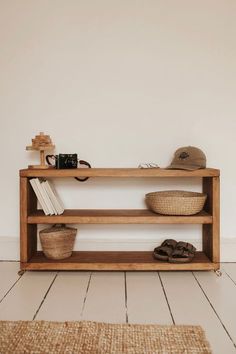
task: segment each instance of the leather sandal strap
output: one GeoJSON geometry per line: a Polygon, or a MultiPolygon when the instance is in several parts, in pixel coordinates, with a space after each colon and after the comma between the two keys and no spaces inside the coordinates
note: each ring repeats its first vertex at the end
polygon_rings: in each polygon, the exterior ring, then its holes
{"type": "Polygon", "coordinates": [[[173,250],[173,249],[167,246],[158,246],[160,247],[156,247],[154,250],[154,253],[161,255],[165,255],[170,256],[172,254],[173,250]]]}
{"type": "Polygon", "coordinates": [[[165,240],[164,240],[161,246],[165,246],[170,247],[174,249],[176,247],[177,243],[178,242],[172,239],[167,239],[165,240]]]}
{"type": "Polygon", "coordinates": [[[193,254],[186,250],[182,249],[175,249],[173,253],[172,254],[172,258],[192,258],[193,256],[193,254]]]}
{"type": "Polygon", "coordinates": [[[191,243],[188,243],[186,242],[181,241],[177,243],[176,248],[177,249],[181,250],[181,249],[186,251],[190,253],[195,253],[196,249],[191,243]]]}

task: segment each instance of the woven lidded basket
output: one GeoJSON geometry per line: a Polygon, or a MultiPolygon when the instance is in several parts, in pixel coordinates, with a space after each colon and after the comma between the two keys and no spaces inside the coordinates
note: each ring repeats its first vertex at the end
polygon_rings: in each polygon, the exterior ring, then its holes
{"type": "Polygon", "coordinates": [[[58,224],[40,231],[39,234],[40,239],[44,255],[48,258],[56,260],[63,259],[67,258],[71,256],[72,252],[77,231],[76,228],[67,227],[64,225],[58,224]]]}
{"type": "Polygon", "coordinates": [[[175,190],[171,190],[168,191],[153,192],[146,194],[146,203],[149,209],[157,213],[167,215],[192,215],[197,213],[202,210],[207,197],[207,195],[203,193],[185,191],[175,190]]]}

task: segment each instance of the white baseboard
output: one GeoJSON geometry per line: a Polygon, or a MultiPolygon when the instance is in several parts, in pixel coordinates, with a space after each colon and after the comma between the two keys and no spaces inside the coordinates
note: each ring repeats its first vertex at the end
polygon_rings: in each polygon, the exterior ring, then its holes
{"type": "MultiPolygon", "coordinates": [[[[88,238],[84,239],[80,238],[76,243],[74,249],[83,251],[85,250],[98,251],[102,250],[105,251],[112,250],[116,251],[131,250],[137,251],[146,250],[153,250],[157,245],[156,240],[150,239],[143,239],[139,240],[133,239],[96,239],[88,238]]],[[[14,237],[0,237],[0,260],[20,260],[19,243],[19,239],[14,237]]],[[[236,262],[236,238],[222,238],[221,241],[221,257],[220,255],[221,262],[236,262]]],[[[193,243],[199,251],[201,248],[201,242],[198,240],[189,240],[189,242],[193,243]]]]}

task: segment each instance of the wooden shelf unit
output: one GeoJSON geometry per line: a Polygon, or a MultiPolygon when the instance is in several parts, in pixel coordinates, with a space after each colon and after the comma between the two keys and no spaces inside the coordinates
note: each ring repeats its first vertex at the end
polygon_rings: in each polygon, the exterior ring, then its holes
{"type": "Polygon", "coordinates": [[[219,180],[220,170],[208,168],[194,171],[178,170],[126,168],[92,168],[90,169],[81,169],[59,170],[54,169],[44,170],[36,170],[25,169],[20,171],[20,257],[22,270],[139,270],[218,270],[220,259],[219,245],[220,227],[219,217],[220,209],[219,202],[220,184],[219,180]],[[146,209],[68,209],[61,215],[46,216],[42,210],[37,210],[37,199],[29,181],[32,177],[53,178],[84,177],[90,177],[125,178],[180,178],[184,177],[201,178],[203,192],[208,195],[204,210],[197,214],[190,216],[167,216],[154,213],[146,209]],[[156,260],[151,252],[133,252],[129,251],[115,252],[74,251],[69,259],[55,261],[47,259],[43,254],[37,250],[37,224],[56,224],[54,223],[75,224],[202,224],[202,252],[197,252],[192,262],[184,264],[173,264],[156,260]]]}

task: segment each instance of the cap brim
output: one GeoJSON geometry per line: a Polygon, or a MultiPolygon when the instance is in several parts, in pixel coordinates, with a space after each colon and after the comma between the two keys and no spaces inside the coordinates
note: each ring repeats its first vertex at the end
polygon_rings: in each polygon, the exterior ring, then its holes
{"type": "Polygon", "coordinates": [[[176,164],[172,164],[167,167],[165,168],[168,169],[174,169],[189,170],[191,171],[203,168],[205,167],[202,167],[194,165],[184,165],[176,164]]]}

